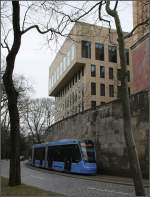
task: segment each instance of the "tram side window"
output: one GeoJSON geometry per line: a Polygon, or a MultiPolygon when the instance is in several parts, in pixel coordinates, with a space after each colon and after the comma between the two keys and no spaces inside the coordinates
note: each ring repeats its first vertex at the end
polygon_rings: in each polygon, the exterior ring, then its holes
{"type": "Polygon", "coordinates": [[[62,152],[61,147],[56,147],[54,150],[54,161],[62,161],[63,157],[62,159],[62,152]]]}
{"type": "Polygon", "coordinates": [[[63,161],[62,149],[61,146],[55,146],[51,147],[48,147],[48,161],[52,160],[53,161],[63,161]]]}
{"type": "Polygon", "coordinates": [[[81,160],[81,156],[80,151],[78,145],[74,145],[73,149],[72,150],[72,162],[79,162],[81,160]]]}
{"type": "Polygon", "coordinates": [[[45,148],[35,148],[35,152],[34,156],[35,160],[44,160],[45,158],[45,148]]]}
{"type": "Polygon", "coordinates": [[[67,160],[71,160],[72,162],[72,155],[73,149],[73,145],[67,145],[63,146],[63,153],[64,161],[67,160]]]}
{"type": "Polygon", "coordinates": [[[49,147],[48,150],[48,160],[50,160],[64,162],[67,160],[71,160],[73,162],[79,162],[81,159],[81,157],[78,145],[65,145],[61,146],[57,146],[49,147]]]}
{"type": "Polygon", "coordinates": [[[76,145],[66,145],[62,147],[62,155],[64,159],[64,161],[68,159],[69,160],[71,160],[71,162],[79,162],[81,159],[81,157],[78,145],[74,144],[76,145]]]}
{"type": "Polygon", "coordinates": [[[52,160],[53,161],[58,161],[63,162],[64,160],[64,155],[63,151],[62,146],[52,146],[54,147],[49,147],[48,150],[48,161],[52,160]]]}
{"type": "Polygon", "coordinates": [[[48,151],[47,158],[48,161],[51,160],[55,159],[54,158],[54,148],[52,147],[48,147],[48,151]]]}

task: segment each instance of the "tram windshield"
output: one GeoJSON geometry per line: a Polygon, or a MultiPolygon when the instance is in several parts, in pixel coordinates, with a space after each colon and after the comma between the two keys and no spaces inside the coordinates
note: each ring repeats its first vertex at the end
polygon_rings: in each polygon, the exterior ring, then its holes
{"type": "Polygon", "coordinates": [[[95,157],[95,150],[93,142],[88,140],[89,141],[84,141],[80,143],[81,145],[82,154],[83,160],[91,163],[95,163],[96,162],[95,157]]]}

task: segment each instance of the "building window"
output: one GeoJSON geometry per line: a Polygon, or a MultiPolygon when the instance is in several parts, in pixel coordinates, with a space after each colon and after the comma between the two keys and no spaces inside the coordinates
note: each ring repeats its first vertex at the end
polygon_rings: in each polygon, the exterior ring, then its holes
{"type": "Polygon", "coordinates": [[[113,80],[113,68],[109,68],[109,79],[113,80]]]}
{"type": "Polygon", "coordinates": [[[96,76],[96,65],[92,64],[91,65],[91,76],[94,77],[96,76]]]}
{"type": "Polygon", "coordinates": [[[93,82],[91,84],[91,95],[96,95],[96,84],[97,83],[93,82]]]}
{"type": "Polygon", "coordinates": [[[65,70],[64,59],[63,61],[62,59],[62,74],[65,70]]]}
{"type": "Polygon", "coordinates": [[[77,74],[75,74],[74,78],[75,76],[75,84],[77,81],[77,74]]]}
{"type": "Polygon", "coordinates": [[[59,73],[59,66],[57,69],[57,80],[58,80],[60,76],[59,73]]]}
{"type": "Polygon", "coordinates": [[[104,44],[99,43],[95,43],[95,58],[96,60],[100,60],[104,61],[104,44]]]}
{"type": "Polygon", "coordinates": [[[121,98],[121,86],[118,86],[117,89],[117,97],[120,98],[121,98]]]}
{"type": "Polygon", "coordinates": [[[66,55],[63,59],[64,71],[65,71],[67,66],[66,61],[66,55]]]}
{"type": "Polygon", "coordinates": [[[56,72],[54,72],[54,84],[56,81],[56,72]]]}
{"type": "Polygon", "coordinates": [[[72,84],[74,87],[74,76],[72,79],[72,84]]]}
{"type": "Polygon", "coordinates": [[[67,54],[67,67],[70,66],[70,51],[68,51],[67,54]]]}
{"type": "Polygon", "coordinates": [[[128,92],[129,96],[131,95],[131,91],[129,86],[128,88],[128,92]]]}
{"type": "Polygon", "coordinates": [[[74,105],[74,92],[72,92],[72,102],[74,105]]]}
{"type": "Polygon", "coordinates": [[[121,69],[117,69],[117,79],[121,81],[121,69]]]}
{"type": "Polygon", "coordinates": [[[75,49],[74,45],[72,45],[70,51],[71,49],[71,61],[74,59],[75,55],[75,49]]]}
{"type": "Polygon", "coordinates": [[[60,76],[63,72],[63,66],[61,62],[60,67],[60,76]]]}
{"type": "Polygon", "coordinates": [[[78,76],[78,80],[80,80],[80,72],[79,70],[77,74],[78,76]]]}
{"type": "Polygon", "coordinates": [[[100,96],[105,96],[105,84],[100,84],[100,96]]]}
{"type": "Polygon", "coordinates": [[[113,85],[109,85],[109,95],[110,97],[114,97],[114,86],[113,85]]]}
{"type": "Polygon", "coordinates": [[[111,62],[117,63],[117,47],[115,46],[108,46],[109,60],[111,62]]]}
{"type": "Polygon", "coordinates": [[[127,71],[127,74],[128,82],[130,82],[130,71],[127,71]]]}
{"type": "Polygon", "coordinates": [[[74,100],[76,103],[77,101],[77,93],[75,93],[74,100]]]}
{"type": "Polygon", "coordinates": [[[82,76],[84,76],[84,67],[82,67],[81,72],[82,72],[82,76]]]}
{"type": "Polygon", "coordinates": [[[129,65],[129,49],[125,49],[125,56],[126,64],[129,65]]]}
{"type": "Polygon", "coordinates": [[[82,57],[85,58],[91,58],[91,42],[90,41],[86,41],[82,40],[82,57]]]}
{"type": "Polygon", "coordinates": [[[94,109],[96,108],[96,101],[91,101],[91,108],[94,109]]]}
{"type": "Polygon", "coordinates": [[[104,66],[100,66],[100,76],[101,78],[105,78],[105,70],[104,66]]]}

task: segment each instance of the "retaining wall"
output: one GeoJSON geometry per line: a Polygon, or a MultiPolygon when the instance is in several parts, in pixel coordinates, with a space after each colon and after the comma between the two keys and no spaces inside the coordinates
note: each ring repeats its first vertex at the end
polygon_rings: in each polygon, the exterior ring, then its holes
{"type": "MultiPolygon", "coordinates": [[[[98,107],[94,110],[88,110],[84,112],[74,115],[56,123],[50,127],[48,133],[47,140],[53,140],[66,138],[91,139],[95,141],[96,147],[97,162],[98,168],[98,172],[103,173],[119,175],[123,175],[130,176],[130,174],[127,150],[124,137],[123,128],[122,107],[120,102],[121,101],[117,100],[98,107]]],[[[148,177],[149,162],[149,153],[148,149],[149,139],[149,112],[148,91],[142,91],[142,92],[132,95],[130,99],[131,103],[132,119],[133,132],[137,148],[141,166],[144,177],[148,177]]]]}

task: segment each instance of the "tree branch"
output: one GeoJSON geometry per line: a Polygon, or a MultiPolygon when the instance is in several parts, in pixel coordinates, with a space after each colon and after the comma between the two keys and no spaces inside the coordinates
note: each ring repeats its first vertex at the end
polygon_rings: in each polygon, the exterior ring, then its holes
{"type": "Polygon", "coordinates": [[[64,36],[61,32],[54,29],[55,28],[50,28],[44,31],[41,30],[38,25],[34,25],[29,27],[28,28],[21,32],[21,35],[25,34],[27,32],[32,29],[36,29],[40,34],[45,34],[49,32],[54,33],[56,33],[62,36],[64,36]]]}
{"type": "Polygon", "coordinates": [[[114,11],[116,11],[118,4],[118,0],[116,0],[115,7],[114,6],[114,11]]]}
{"type": "Polygon", "coordinates": [[[110,28],[111,28],[111,26],[110,21],[103,18],[102,18],[101,14],[102,6],[107,3],[106,2],[105,0],[101,0],[100,4],[99,5],[99,20],[103,21],[108,23],[110,28]]]}
{"type": "Polygon", "coordinates": [[[1,42],[1,47],[4,48],[6,48],[9,54],[10,50],[6,45],[5,43],[5,47],[1,42]]]}
{"type": "MultiPolygon", "coordinates": [[[[10,50],[10,49],[6,40],[7,40],[7,38],[11,30],[12,29],[9,29],[4,39],[4,42],[5,46],[1,43],[2,48],[6,48],[9,54],[10,50]]],[[[5,31],[4,32],[5,34],[5,31]]]]}
{"type": "Polygon", "coordinates": [[[27,14],[30,9],[34,4],[32,4],[29,6],[28,7],[25,13],[23,21],[22,30],[23,31],[24,30],[25,22],[27,14]]]}
{"type": "Polygon", "coordinates": [[[109,30],[109,40],[112,44],[113,43],[110,36],[111,32],[111,22],[110,21],[103,18],[102,19],[101,13],[102,7],[105,3],[106,5],[106,0],[101,0],[100,4],[99,5],[99,20],[102,21],[107,22],[109,25],[108,32],[109,30]]]}
{"type": "MultiPolygon", "coordinates": [[[[44,31],[41,30],[38,25],[33,25],[27,28],[21,32],[21,35],[25,34],[27,32],[32,29],[36,29],[40,34],[45,34],[49,32],[58,34],[62,36],[66,36],[62,34],[63,33],[53,28],[49,28],[44,31]]],[[[61,14],[67,17],[69,17],[67,18],[71,21],[69,22],[76,22],[78,21],[83,17],[91,12],[96,6],[100,4],[99,2],[97,3],[91,8],[86,12],[77,18],[76,19],[72,19],[70,16],[64,13],[53,8],[51,9],[57,13],[61,14]]]]}
{"type": "Polygon", "coordinates": [[[138,24],[133,28],[131,32],[124,36],[124,39],[126,39],[132,36],[135,30],[139,27],[143,25],[146,25],[147,24],[148,26],[150,18],[148,18],[148,19],[138,24]]]}

